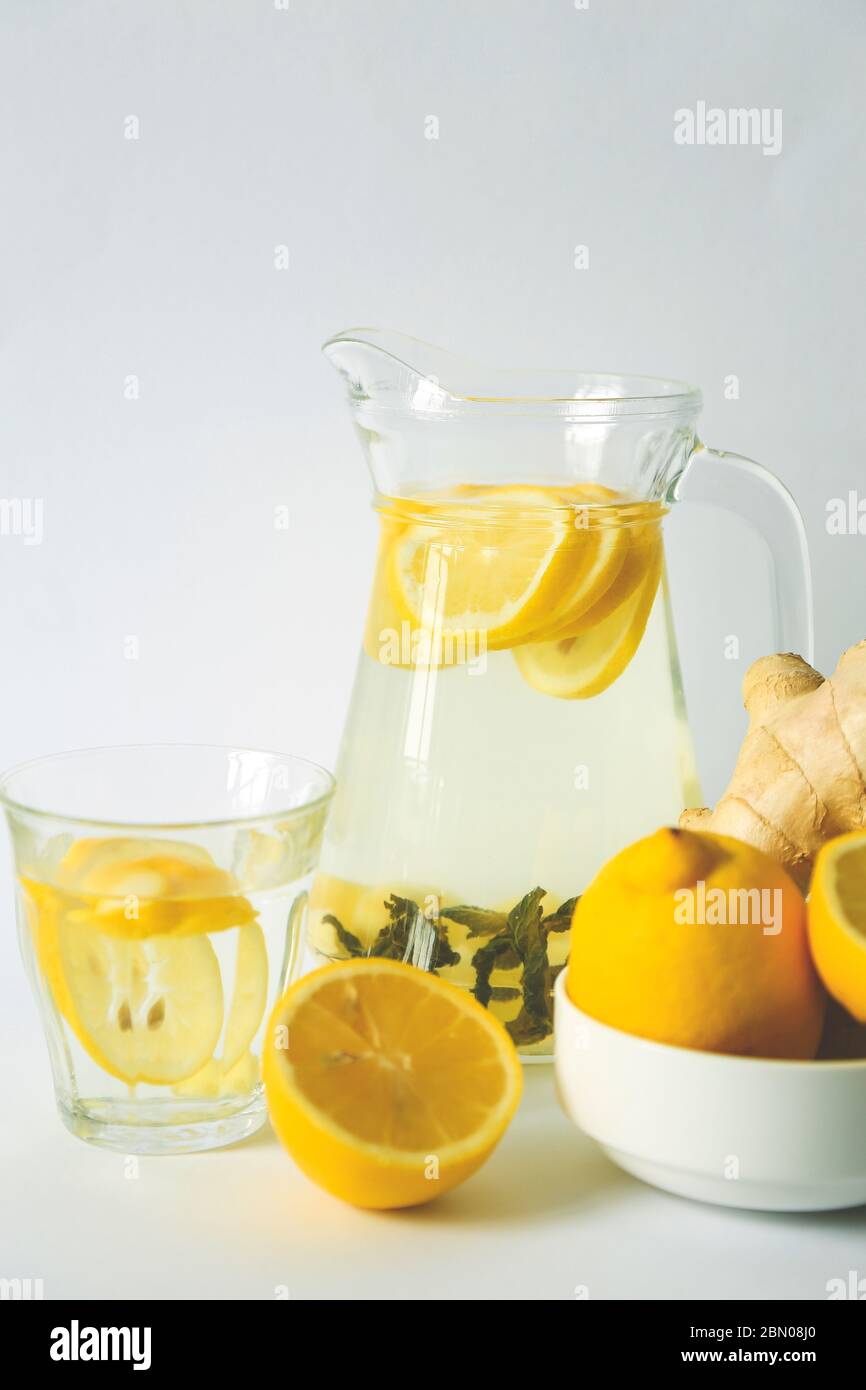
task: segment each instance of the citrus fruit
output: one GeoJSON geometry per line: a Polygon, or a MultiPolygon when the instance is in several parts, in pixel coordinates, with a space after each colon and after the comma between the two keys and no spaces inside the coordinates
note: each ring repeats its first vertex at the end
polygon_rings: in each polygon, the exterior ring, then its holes
{"type": "Polygon", "coordinates": [[[282,1142],[305,1174],[333,1195],[364,1208],[393,1208],[427,1202],[469,1177],[486,1160],[511,1120],[521,1093],[522,1077],[518,1055],[504,1028],[469,994],[428,973],[394,961],[369,958],[325,966],[292,985],[272,1012],[263,1055],[263,1072],[271,1121],[282,1142]]]}
{"type": "Polygon", "coordinates": [[[382,519],[382,529],[379,540],[373,587],[365,623],[363,643],[367,655],[381,664],[406,669],[414,664],[411,637],[411,616],[402,602],[394,593],[389,577],[392,550],[405,530],[405,524],[386,514],[382,519]],[[403,623],[408,624],[410,630],[408,640],[404,635],[403,623]]]}
{"type": "Polygon", "coordinates": [[[532,639],[538,641],[553,636],[561,625],[574,623],[585,613],[592,610],[616,584],[628,554],[628,539],[625,527],[614,524],[595,524],[585,529],[576,530],[569,546],[571,565],[570,573],[556,601],[544,616],[542,625],[533,632],[532,639]]]}
{"type": "Polygon", "coordinates": [[[116,837],[85,837],[73,842],[57,867],[56,882],[66,890],[100,894],[138,893],[141,897],[173,889],[185,889],[191,880],[214,891],[221,891],[226,879],[204,848],[188,842],[156,838],[116,837]]]}
{"type": "Polygon", "coordinates": [[[178,1082],[198,1071],[213,1053],[223,1025],[223,997],[219,966],[212,946],[205,937],[128,940],[102,933],[91,926],[60,919],[57,942],[69,1023],[90,1055],[106,1071],[131,1085],[142,1081],[157,1085],[178,1082]]]}
{"type": "Polygon", "coordinates": [[[406,898],[424,908],[429,902],[441,903],[441,896],[431,887],[394,880],[387,884],[370,887],[318,872],[311,889],[307,921],[307,935],[310,946],[328,959],[340,960],[348,954],[346,943],[340,940],[337,923],[355,939],[362,951],[368,951],[391,919],[387,904],[393,896],[406,898]]]}
{"type": "Polygon", "coordinates": [[[866,831],[854,831],[826,842],[817,856],[812,876],[808,909],[809,940],[816,967],[829,993],[860,1023],[866,1023],[866,831]]]}
{"type": "Polygon", "coordinates": [[[222,1032],[224,1038],[220,1066],[228,1073],[245,1053],[259,1027],[266,1007],[268,968],[264,938],[251,904],[237,892],[234,877],[218,867],[204,848],[179,841],[119,837],[75,841],[56,868],[56,885],[21,879],[38,967],[57,1007],[87,1051],[107,1072],[129,1083],[174,1084],[196,1074],[211,1057],[222,1032]],[[233,990],[226,1020],[219,963],[207,934],[238,927],[233,990]]]}
{"type": "Polygon", "coordinates": [[[21,882],[23,903],[34,946],[38,971],[41,980],[47,988],[58,1010],[68,1020],[73,1011],[61,964],[58,926],[62,912],[63,896],[53,888],[34,880],[22,878],[21,882]]]}
{"type": "Polygon", "coordinates": [[[170,840],[109,837],[74,842],[56,871],[57,886],[66,892],[68,917],[114,935],[141,939],[164,934],[186,935],[226,930],[255,920],[256,914],[250,902],[238,892],[235,878],[216,865],[207,850],[194,844],[170,840]]]}
{"type": "Polygon", "coordinates": [[[219,1058],[211,1057],[201,1069],[184,1080],[173,1085],[172,1090],[175,1095],[196,1100],[220,1098],[246,1094],[253,1090],[259,1081],[259,1071],[258,1060],[252,1052],[246,1050],[230,1069],[219,1058]]]}
{"type": "Polygon", "coordinates": [[[540,488],[487,488],[480,500],[438,508],[429,521],[409,524],[395,536],[390,552],[389,579],[395,607],[423,630],[448,634],[483,634],[488,649],[508,647],[542,625],[572,578],[573,554],[570,514],[564,506],[551,506],[551,495],[540,488]]]}
{"type": "Polygon", "coordinates": [[[774,1058],[813,1058],[823,1025],[825,997],[809,954],[804,897],[785,871],[767,855],[731,837],[664,828],[622,851],[605,865],[579,900],[572,924],[567,990],[577,1007],[605,1024],[654,1041],[709,1051],[774,1058]]]}
{"type": "Polygon", "coordinates": [[[224,1072],[230,1071],[247,1050],[259,1027],[266,1007],[268,979],[268,961],[264,935],[258,923],[249,923],[238,930],[233,990],[226,1020],[221,1051],[221,1061],[224,1072]]]}
{"type": "Polygon", "coordinates": [[[585,631],[539,643],[531,642],[515,648],[514,657],[522,676],[536,691],[563,699],[585,699],[602,693],[618,678],[630,663],[641,642],[657,591],[661,570],[661,551],[657,550],[639,586],[606,616],[585,631]]]}
{"type": "Polygon", "coordinates": [[[561,626],[548,634],[552,638],[561,639],[581,635],[597,625],[625,603],[654,571],[662,569],[661,533],[657,526],[639,525],[629,527],[624,525],[618,529],[625,540],[625,552],[622,564],[612,581],[600,596],[588,606],[582,605],[576,610],[568,610],[561,626]]]}

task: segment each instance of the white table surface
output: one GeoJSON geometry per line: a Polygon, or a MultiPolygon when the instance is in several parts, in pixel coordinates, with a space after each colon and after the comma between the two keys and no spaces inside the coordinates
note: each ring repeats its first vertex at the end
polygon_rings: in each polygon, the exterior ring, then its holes
{"type": "Polygon", "coordinates": [[[46,1060],[33,1008],[16,1014],[15,1042],[9,1037],[9,1014],[3,1021],[2,1093],[4,1098],[0,1179],[0,1277],[42,1278],[45,1298],[273,1299],[281,1289],[294,1299],[573,1299],[581,1286],[590,1299],[824,1299],[828,1279],[866,1273],[866,1209],[810,1216],[764,1215],[711,1207],[664,1195],[621,1173],[558,1110],[549,1067],[531,1067],[519,1115],[488,1165],[462,1188],[421,1209],[391,1214],[359,1213],[318,1190],[298,1172],[269,1130],[232,1149],[185,1157],[139,1159],[136,1178],[124,1156],[89,1146],[67,1134],[55,1113],[46,1060]]]}

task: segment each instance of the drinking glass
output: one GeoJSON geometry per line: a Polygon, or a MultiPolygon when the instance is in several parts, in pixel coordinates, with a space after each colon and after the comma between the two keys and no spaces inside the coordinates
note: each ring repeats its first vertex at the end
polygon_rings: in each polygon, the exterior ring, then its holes
{"type": "Polygon", "coordinates": [[[222,1146],[253,1134],[266,1120],[259,1062],[267,1012],[297,971],[309,882],[316,863],[334,783],[329,772],[301,758],[244,748],[146,745],[67,752],[21,765],[0,777],[0,794],[13,842],[18,926],[22,953],[42,1015],[61,1117],[71,1132],[83,1139],[128,1153],[155,1154],[186,1152],[222,1146]]]}

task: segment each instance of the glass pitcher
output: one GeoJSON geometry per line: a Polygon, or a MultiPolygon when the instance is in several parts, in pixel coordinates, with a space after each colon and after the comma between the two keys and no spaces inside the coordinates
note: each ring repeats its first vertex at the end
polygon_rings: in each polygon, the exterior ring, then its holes
{"type": "Polygon", "coordinates": [[[608,857],[700,802],[665,573],[661,521],[679,497],[723,505],[759,525],[772,553],[776,646],[812,657],[809,560],[802,520],[791,497],[774,477],[749,459],[709,450],[696,437],[700,391],[675,381],[601,374],[486,370],[406,336],[367,329],[342,332],[323,349],[346,383],[355,426],[372,474],[382,533],[364,639],[337,769],[337,789],[310,903],[309,963],[370,953],[408,960],[466,988],[500,1017],[524,1056],[550,1053],[553,982],[566,961],[574,900],[608,857]]]}

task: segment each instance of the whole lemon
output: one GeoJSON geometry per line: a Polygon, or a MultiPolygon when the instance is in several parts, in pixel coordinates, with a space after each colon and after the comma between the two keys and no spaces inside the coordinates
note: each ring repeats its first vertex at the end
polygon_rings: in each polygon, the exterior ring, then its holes
{"type": "Polygon", "coordinates": [[[734,838],[667,827],[625,849],[606,864],[580,899],[573,920],[567,982],[569,996],[580,1009],[603,1023],[655,1041],[709,1051],[774,1058],[806,1059],[815,1056],[823,1023],[825,995],[809,955],[804,897],[787,873],[768,855],[734,838]]]}

